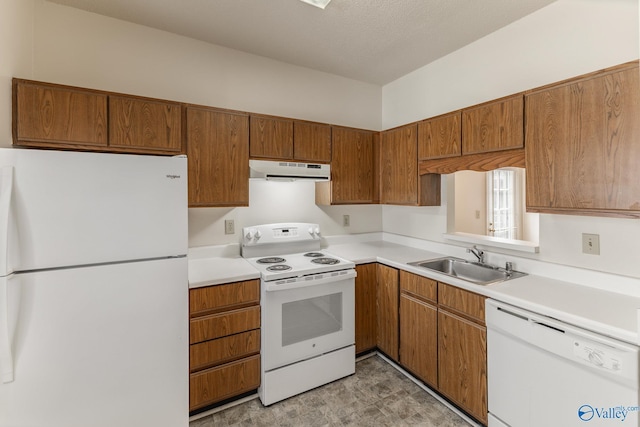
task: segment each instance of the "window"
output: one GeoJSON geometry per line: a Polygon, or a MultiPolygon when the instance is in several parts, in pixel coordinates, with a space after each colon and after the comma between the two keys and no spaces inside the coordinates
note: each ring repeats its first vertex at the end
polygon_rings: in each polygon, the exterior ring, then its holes
{"type": "Polygon", "coordinates": [[[447,232],[445,236],[447,240],[460,241],[469,244],[477,244],[531,252],[538,252],[539,214],[526,212],[525,203],[525,169],[510,167],[487,172],[461,171],[447,176],[447,232]]]}
{"type": "Polygon", "coordinates": [[[521,179],[519,171],[512,169],[499,169],[486,173],[487,191],[487,211],[488,231],[487,235],[497,237],[520,240],[522,225],[522,220],[519,205],[516,200],[518,184],[521,179]]]}

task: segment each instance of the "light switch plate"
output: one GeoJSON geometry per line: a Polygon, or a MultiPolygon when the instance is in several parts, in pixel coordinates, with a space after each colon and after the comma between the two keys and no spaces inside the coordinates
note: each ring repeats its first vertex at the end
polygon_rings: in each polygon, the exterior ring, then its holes
{"type": "Polygon", "coordinates": [[[582,252],[586,254],[600,255],[599,234],[590,234],[582,233],[582,252]]]}

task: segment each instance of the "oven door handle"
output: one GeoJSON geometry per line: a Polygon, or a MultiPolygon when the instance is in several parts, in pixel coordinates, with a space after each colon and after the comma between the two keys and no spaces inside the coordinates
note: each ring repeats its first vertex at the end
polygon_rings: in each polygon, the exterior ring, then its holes
{"type": "Polygon", "coordinates": [[[327,284],[355,278],[357,274],[355,269],[350,269],[324,273],[316,274],[294,278],[278,280],[270,282],[264,282],[264,289],[268,292],[274,292],[307,287],[324,285],[327,284]]]}

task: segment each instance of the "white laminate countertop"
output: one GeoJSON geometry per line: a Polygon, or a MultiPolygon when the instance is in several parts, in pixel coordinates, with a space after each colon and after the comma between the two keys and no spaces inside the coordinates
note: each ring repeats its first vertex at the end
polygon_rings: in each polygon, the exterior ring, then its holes
{"type": "MultiPolygon", "coordinates": [[[[325,247],[328,252],[350,260],[358,264],[377,262],[447,283],[510,304],[633,344],[639,344],[638,330],[640,303],[640,298],[540,276],[531,275],[492,285],[482,286],[406,264],[410,262],[438,258],[446,255],[380,240],[366,242],[335,244],[325,247]]],[[[189,259],[189,287],[192,288],[259,278],[260,273],[240,256],[222,256],[218,257],[189,259]]]]}

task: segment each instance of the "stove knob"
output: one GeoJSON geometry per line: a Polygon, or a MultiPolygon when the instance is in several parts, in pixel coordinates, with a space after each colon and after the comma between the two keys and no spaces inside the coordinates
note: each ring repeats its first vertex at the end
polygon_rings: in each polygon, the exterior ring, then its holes
{"type": "Polygon", "coordinates": [[[314,229],[311,227],[308,228],[308,232],[312,237],[314,234],[314,229]]]}
{"type": "Polygon", "coordinates": [[[261,238],[262,234],[259,230],[256,230],[255,233],[255,239],[257,240],[261,238]]]}
{"type": "Polygon", "coordinates": [[[251,241],[254,237],[255,233],[256,235],[256,230],[252,228],[251,228],[247,230],[247,232],[245,236],[247,240],[251,241]]]}
{"type": "Polygon", "coordinates": [[[316,227],[314,230],[314,234],[319,237],[320,235],[320,231],[319,227],[316,227]]]}

